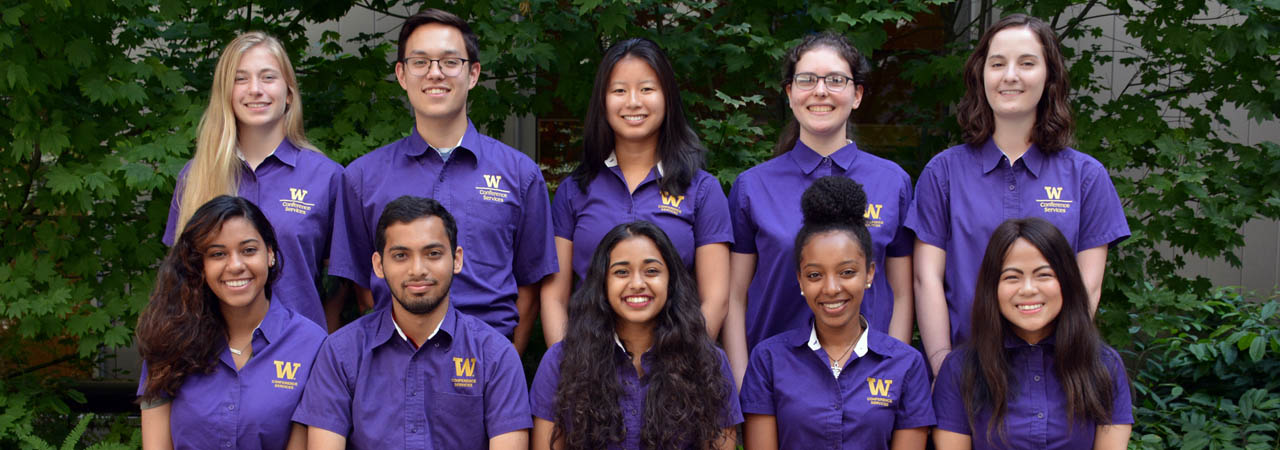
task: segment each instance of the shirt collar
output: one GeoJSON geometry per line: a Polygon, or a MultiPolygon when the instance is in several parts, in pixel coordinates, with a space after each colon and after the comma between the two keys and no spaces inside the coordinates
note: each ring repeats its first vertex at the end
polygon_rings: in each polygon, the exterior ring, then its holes
{"type": "Polygon", "coordinates": [[[1055,334],[1051,334],[1036,344],[1030,344],[1015,334],[1007,330],[1004,335],[1003,344],[1005,348],[1012,348],[1038,346],[1042,345],[1051,346],[1051,347],[1055,345],[1055,334]]]}
{"type": "MultiPolygon", "coordinates": [[[[616,155],[616,152],[611,152],[604,162],[605,166],[608,168],[618,167],[618,163],[616,155]]],[[[656,162],[656,167],[659,177],[663,176],[664,172],[663,166],[661,161],[656,162]]]]}
{"type": "Polygon", "coordinates": [[[259,330],[268,343],[272,342],[283,334],[286,323],[287,313],[286,308],[280,301],[269,301],[268,310],[259,324],[256,326],[253,334],[257,334],[259,330]]]}
{"type": "MultiPolygon", "coordinates": [[[[296,167],[299,150],[288,138],[284,138],[278,146],[263,160],[264,162],[274,156],[283,163],[291,167],[296,167]]],[[[237,157],[242,161],[246,160],[239,146],[236,146],[235,150],[237,157]]]]}
{"type": "MultiPolygon", "coordinates": [[[[806,175],[812,174],[820,164],[824,157],[798,139],[795,145],[787,154],[791,156],[796,163],[806,175]]],[[[829,157],[835,165],[841,169],[846,170],[851,167],[860,152],[857,147],[856,143],[850,140],[847,144],[831,154],[829,157]]]]}
{"type": "MultiPolygon", "coordinates": [[[[868,340],[869,328],[865,319],[859,314],[859,320],[862,326],[862,332],[854,346],[853,350],[853,354],[860,358],[865,356],[868,350],[868,340]]],[[[819,351],[822,347],[816,333],[816,324],[811,323],[811,332],[807,341],[807,345],[812,351],[819,351]]]]}
{"type": "MultiPolygon", "coordinates": [[[[388,342],[393,335],[397,336],[406,342],[412,344],[402,330],[395,321],[392,311],[393,307],[387,307],[379,320],[379,324],[375,331],[375,342],[381,343],[388,342]],[[392,327],[386,327],[387,323],[391,323],[392,327]]],[[[424,342],[420,343],[419,347],[423,346],[435,339],[447,337],[451,339],[456,335],[457,313],[451,304],[441,306],[447,308],[445,315],[441,321],[424,342]],[[444,335],[439,335],[442,330],[444,335]]]]}
{"type": "MultiPolygon", "coordinates": [[[[481,140],[478,132],[468,117],[467,123],[467,127],[457,145],[451,149],[451,153],[456,153],[457,150],[466,150],[474,154],[480,148],[481,140]]],[[[415,124],[411,129],[411,133],[408,142],[409,147],[406,151],[406,155],[412,158],[420,157],[432,148],[419,132],[415,124]]]]}
{"type": "MultiPolygon", "coordinates": [[[[979,159],[983,173],[986,174],[999,167],[999,164],[1005,159],[1005,155],[996,145],[993,138],[989,138],[979,150],[979,159]]],[[[1032,175],[1037,179],[1044,163],[1044,155],[1035,143],[1032,143],[1020,159],[1023,161],[1024,165],[1032,175]]]]}

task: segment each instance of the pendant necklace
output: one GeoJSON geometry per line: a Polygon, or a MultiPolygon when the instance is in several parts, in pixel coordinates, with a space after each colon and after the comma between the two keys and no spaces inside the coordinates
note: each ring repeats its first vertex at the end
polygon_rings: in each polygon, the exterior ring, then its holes
{"type": "Polygon", "coordinates": [[[834,377],[838,378],[842,371],[842,367],[840,366],[839,361],[849,355],[851,351],[855,345],[858,339],[856,337],[849,345],[839,358],[831,359],[831,369],[834,377]]]}

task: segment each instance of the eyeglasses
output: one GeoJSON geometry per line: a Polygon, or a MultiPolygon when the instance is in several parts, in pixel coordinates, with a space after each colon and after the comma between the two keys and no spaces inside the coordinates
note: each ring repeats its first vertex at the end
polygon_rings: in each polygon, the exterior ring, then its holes
{"type": "Polygon", "coordinates": [[[423,76],[428,74],[433,63],[438,64],[442,74],[448,77],[452,77],[457,76],[462,73],[464,67],[469,60],[461,58],[450,58],[434,59],[423,57],[409,57],[402,60],[406,67],[409,73],[415,76],[423,76]]]}
{"type": "Polygon", "coordinates": [[[838,74],[830,74],[822,77],[812,73],[800,73],[793,76],[793,86],[798,89],[807,91],[816,88],[820,80],[825,82],[827,90],[834,92],[840,92],[849,84],[853,81],[850,77],[838,74]]]}

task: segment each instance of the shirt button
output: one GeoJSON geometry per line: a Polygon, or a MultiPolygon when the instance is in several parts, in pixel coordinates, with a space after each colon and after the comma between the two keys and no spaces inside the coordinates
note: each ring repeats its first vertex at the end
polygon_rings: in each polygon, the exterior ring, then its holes
{"type": "Polygon", "coordinates": [[[1034,376],[1034,381],[1038,381],[1037,382],[1041,380],[1041,377],[1037,375],[1038,376],[1034,376]]]}
{"type": "Polygon", "coordinates": [[[415,397],[416,395],[416,391],[413,391],[410,393],[410,397],[415,397]]]}
{"type": "Polygon", "coordinates": [[[418,431],[419,430],[415,427],[413,427],[412,429],[411,427],[410,433],[416,434],[418,431]]]}
{"type": "Polygon", "coordinates": [[[1037,413],[1037,418],[1041,418],[1041,420],[1044,416],[1044,414],[1042,413],[1037,413]]]}
{"type": "Polygon", "coordinates": [[[228,410],[233,410],[235,409],[235,405],[234,404],[230,404],[229,406],[228,404],[228,410]]]}
{"type": "Polygon", "coordinates": [[[1009,185],[1008,188],[1011,191],[1015,190],[1015,185],[1009,185]]]}

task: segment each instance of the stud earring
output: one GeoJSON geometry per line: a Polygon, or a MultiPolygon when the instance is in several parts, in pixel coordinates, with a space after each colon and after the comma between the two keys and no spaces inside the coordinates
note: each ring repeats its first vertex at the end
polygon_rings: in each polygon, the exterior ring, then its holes
{"type": "Polygon", "coordinates": [[[867,289],[871,288],[872,284],[873,283],[867,283],[866,286],[867,289]]]}

